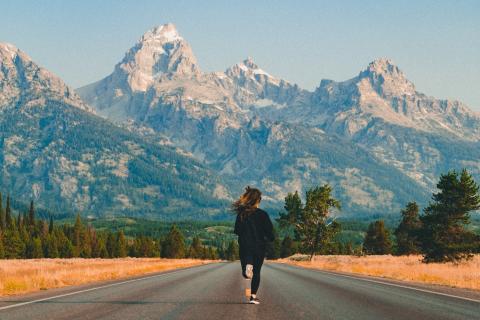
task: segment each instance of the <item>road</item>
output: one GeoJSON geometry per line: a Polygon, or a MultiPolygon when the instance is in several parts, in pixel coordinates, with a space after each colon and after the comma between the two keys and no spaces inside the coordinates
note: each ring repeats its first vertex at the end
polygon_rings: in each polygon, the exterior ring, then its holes
{"type": "Polygon", "coordinates": [[[239,319],[353,319],[357,320],[392,319],[456,319],[480,319],[480,300],[441,295],[403,287],[393,284],[374,282],[361,278],[351,277],[268,262],[262,270],[262,281],[259,293],[262,305],[248,305],[243,291],[249,282],[240,277],[238,263],[217,263],[129,280],[90,285],[81,287],[50,290],[28,295],[0,299],[0,320],[19,319],[40,319],[44,320],[75,319],[239,319]]]}

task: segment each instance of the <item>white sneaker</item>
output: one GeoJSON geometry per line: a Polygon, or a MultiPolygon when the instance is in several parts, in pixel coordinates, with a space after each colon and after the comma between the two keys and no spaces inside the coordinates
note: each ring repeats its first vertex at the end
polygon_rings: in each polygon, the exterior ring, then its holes
{"type": "Polygon", "coordinates": [[[252,279],[253,275],[253,265],[249,264],[247,264],[246,267],[246,272],[245,272],[247,277],[250,279],[252,279]]]}
{"type": "Polygon", "coordinates": [[[260,304],[260,300],[257,298],[255,297],[254,299],[251,295],[249,303],[252,304],[256,304],[256,305],[260,304]]]}

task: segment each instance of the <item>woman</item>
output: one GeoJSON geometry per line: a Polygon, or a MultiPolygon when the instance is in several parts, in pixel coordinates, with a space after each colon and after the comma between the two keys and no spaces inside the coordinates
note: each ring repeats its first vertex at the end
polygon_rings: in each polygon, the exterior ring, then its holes
{"type": "Polygon", "coordinates": [[[238,235],[238,239],[240,252],[240,258],[242,269],[242,274],[245,278],[252,279],[250,304],[259,304],[260,302],[256,295],[260,284],[260,271],[264,260],[266,247],[266,241],[274,241],[273,226],[267,213],[263,210],[258,208],[261,200],[261,193],[258,189],[247,187],[243,195],[236,201],[232,205],[232,209],[237,215],[235,224],[234,233],[238,235]]]}

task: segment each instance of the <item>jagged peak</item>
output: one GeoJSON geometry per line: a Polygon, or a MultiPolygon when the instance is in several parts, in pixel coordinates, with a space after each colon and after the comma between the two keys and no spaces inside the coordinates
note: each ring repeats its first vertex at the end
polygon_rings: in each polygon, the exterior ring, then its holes
{"type": "Polygon", "coordinates": [[[156,26],[148,31],[141,37],[140,42],[156,41],[165,42],[171,42],[179,40],[184,40],[180,35],[174,24],[170,23],[165,24],[156,26]]]}
{"type": "Polygon", "coordinates": [[[263,75],[270,78],[275,78],[262,69],[254,62],[253,58],[249,56],[241,62],[236,64],[228,69],[227,68],[226,73],[232,75],[232,74],[241,73],[251,75],[263,75]]]}

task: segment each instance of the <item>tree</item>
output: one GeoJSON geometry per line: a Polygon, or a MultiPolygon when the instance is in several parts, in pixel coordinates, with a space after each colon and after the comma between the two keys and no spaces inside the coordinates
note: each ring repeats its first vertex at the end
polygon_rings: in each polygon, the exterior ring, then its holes
{"type": "Polygon", "coordinates": [[[289,226],[293,226],[295,234],[295,238],[301,241],[303,250],[310,254],[310,261],[318,251],[320,247],[324,247],[328,245],[333,238],[340,230],[340,226],[335,220],[328,222],[331,213],[331,209],[341,209],[340,202],[332,197],[332,188],[327,184],[324,185],[312,188],[306,192],[306,202],[304,207],[297,192],[294,194],[289,193],[285,199],[285,203],[284,207],[287,213],[281,213],[278,221],[281,227],[289,226]]]}
{"type": "Polygon", "coordinates": [[[475,248],[476,236],[464,227],[470,223],[470,219],[469,212],[480,209],[480,202],[479,187],[475,182],[467,170],[463,169],[460,175],[454,170],[448,172],[440,177],[437,187],[440,191],[432,196],[432,201],[427,208],[424,209],[424,214],[420,218],[422,224],[421,233],[421,247],[424,258],[424,262],[438,262],[457,261],[470,258],[475,248]]]}
{"type": "Polygon", "coordinates": [[[3,204],[2,195],[0,192],[0,230],[6,231],[6,220],[5,211],[3,207],[3,204]]]}
{"type": "Polygon", "coordinates": [[[122,258],[127,256],[127,244],[125,236],[123,231],[121,230],[117,232],[117,242],[115,248],[115,257],[122,257],[122,258]]]}
{"type": "Polygon", "coordinates": [[[380,255],[387,254],[391,253],[392,245],[390,238],[390,233],[385,227],[383,220],[378,220],[369,224],[367,232],[364,239],[364,250],[369,254],[375,254],[380,255]]]}
{"type": "Polygon", "coordinates": [[[411,202],[407,204],[406,208],[401,211],[402,219],[400,223],[394,232],[396,239],[396,254],[401,255],[405,255],[416,254],[420,252],[420,244],[418,239],[419,231],[421,227],[421,222],[419,218],[419,210],[418,206],[416,202],[411,202]]]}
{"type": "Polygon", "coordinates": [[[84,231],[84,227],[82,223],[81,218],[79,213],[77,213],[75,222],[74,226],[72,243],[74,247],[74,256],[78,257],[81,253],[82,249],[81,247],[81,243],[84,231]]]}
{"type": "Polygon", "coordinates": [[[34,204],[33,200],[31,200],[30,205],[28,218],[28,222],[27,224],[33,228],[35,225],[35,213],[34,204]]]}
{"type": "Polygon", "coordinates": [[[45,250],[45,257],[52,258],[58,258],[59,256],[58,246],[56,237],[52,234],[49,234],[47,237],[46,241],[45,250]]]}
{"type": "Polygon", "coordinates": [[[203,256],[203,251],[201,241],[199,237],[198,236],[194,236],[192,240],[192,243],[189,248],[188,253],[188,257],[194,259],[201,259],[203,256]]]}
{"type": "Polygon", "coordinates": [[[281,246],[280,239],[276,236],[275,235],[275,240],[272,242],[268,242],[266,245],[266,253],[265,251],[266,257],[267,259],[274,260],[278,259],[280,256],[280,252],[281,246]]]}
{"type": "Polygon", "coordinates": [[[111,258],[115,257],[115,254],[117,251],[116,247],[117,243],[115,235],[111,232],[108,232],[106,244],[106,249],[108,253],[108,256],[111,258]]]}
{"type": "Polygon", "coordinates": [[[5,252],[3,242],[3,237],[0,233],[0,259],[3,259],[5,256],[5,252]]]}
{"type": "Polygon", "coordinates": [[[226,250],[225,254],[225,258],[230,261],[234,261],[239,259],[239,249],[237,241],[233,240],[231,240],[226,250]]]}
{"type": "Polygon", "coordinates": [[[11,213],[10,200],[10,196],[7,196],[5,214],[6,228],[8,229],[12,229],[13,223],[14,222],[11,213]]]}
{"type": "Polygon", "coordinates": [[[20,235],[17,229],[15,224],[15,220],[11,220],[10,227],[5,231],[4,236],[4,246],[5,256],[7,259],[11,259],[22,258],[24,254],[25,250],[25,245],[21,239],[20,235]]]}
{"type": "Polygon", "coordinates": [[[290,236],[286,235],[281,244],[280,255],[281,258],[289,257],[295,253],[295,245],[293,240],[290,236]]]}
{"type": "Polygon", "coordinates": [[[185,244],[184,237],[180,230],[179,230],[175,224],[173,224],[162,245],[162,257],[171,258],[177,258],[177,259],[185,257],[185,244]]]}

